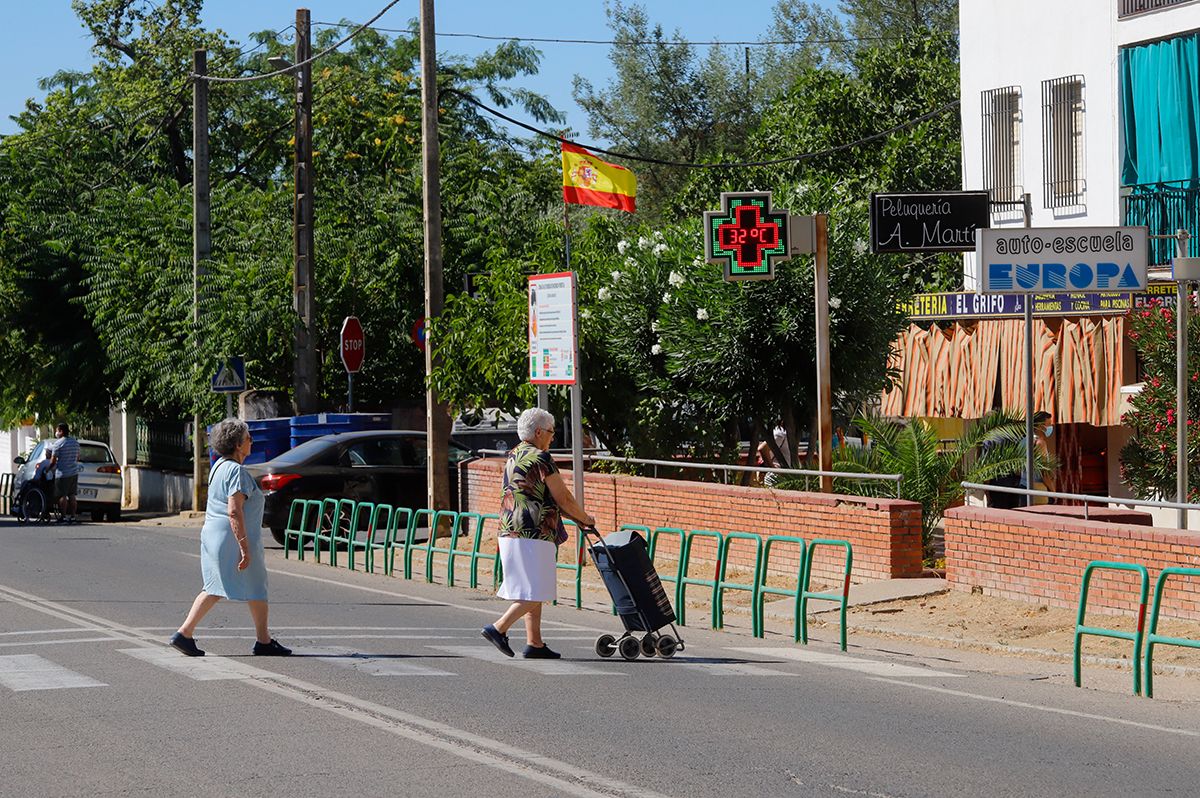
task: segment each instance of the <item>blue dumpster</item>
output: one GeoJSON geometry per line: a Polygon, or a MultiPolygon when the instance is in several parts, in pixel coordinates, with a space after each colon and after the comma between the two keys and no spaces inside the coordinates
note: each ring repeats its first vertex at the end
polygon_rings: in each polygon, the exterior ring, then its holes
{"type": "Polygon", "coordinates": [[[391,413],[320,413],[293,417],[290,421],[290,444],[293,448],[307,441],[324,435],[356,431],[382,429],[390,429],[392,420],[391,413]]]}

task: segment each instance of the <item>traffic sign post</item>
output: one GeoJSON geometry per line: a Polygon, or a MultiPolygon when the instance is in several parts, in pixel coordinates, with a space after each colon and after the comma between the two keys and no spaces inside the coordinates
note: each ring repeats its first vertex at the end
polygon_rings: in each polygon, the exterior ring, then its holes
{"type": "Polygon", "coordinates": [[[422,315],[412,326],[410,333],[410,337],[413,342],[420,350],[424,351],[426,338],[426,318],[422,315]]]}
{"type": "Polygon", "coordinates": [[[365,335],[359,319],[354,316],[347,316],[343,323],[340,335],[340,355],[348,376],[348,404],[349,412],[354,412],[353,381],[353,375],[361,369],[365,356],[365,335]]]}
{"type": "Polygon", "coordinates": [[[210,387],[211,391],[226,394],[226,417],[233,417],[232,396],[246,389],[246,382],[245,359],[240,356],[229,356],[218,362],[217,368],[211,380],[210,387]]]}

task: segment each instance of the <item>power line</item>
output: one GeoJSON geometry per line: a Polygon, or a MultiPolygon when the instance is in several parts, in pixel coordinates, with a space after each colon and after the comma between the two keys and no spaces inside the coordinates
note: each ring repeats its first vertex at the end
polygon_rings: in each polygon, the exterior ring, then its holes
{"type": "Polygon", "coordinates": [[[356,28],[349,34],[331,46],[303,61],[275,71],[251,76],[239,77],[224,77],[192,75],[193,79],[202,79],[212,83],[244,83],[257,81],[293,72],[294,70],[312,63],[331,53],[363,32],[370,28],[371,24],[380,18],[393,7],[398,4],[401,0],[391,0],[385,7],[369,20],[356,28]]]}
{"type": "Polygon", "coordinates": [[[587,150],[626,160],[673,167],[702,169],[759,167],[804,161],[836,153],[872,142],[936,117],[959,104],[961,100],[955,99],[938,108],[888,129],[856,141],[819,151],[763,161],[723,163],[707,163],[677,162],[613,151],[559,136],[520,121],[486,105],[470,95],[453,89],[444,89],[445,93],[457,95],[486,112],[501,119],[545,138],[581,147],[587,150]]]}
{"type": "MultiPolygon", "coordinates": [[[[469,38],[496,41],[513,41],[537,43],[639,46],[661,44],[676,46],[719,46],[822,45],[845,44],[872,41],[890,41],[897,37],[868,37],[792,40],[720,40],[702,41],[658,39],[646,40],[629,39],[611,40],[504,36],[457,32],[440,32],[436,34],[440,38],[469,38]]],[[[416,34],[414,30],[393,28],[376,27],[372,29],[379,32],[416,34]]],[[[348,23],[313,22],[319,26],[337,28],[352,27],[348,23]]]]}

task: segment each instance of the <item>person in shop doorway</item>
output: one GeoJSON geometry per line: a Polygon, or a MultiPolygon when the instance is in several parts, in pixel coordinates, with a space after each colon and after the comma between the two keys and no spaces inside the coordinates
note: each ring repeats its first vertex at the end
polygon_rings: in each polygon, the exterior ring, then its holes
{"type": "MultiPolygon", "coordinates": [[[[1040,411],[1034,414],[1034,440],[1035,452],[1040,453],[1043,458],[1050,460],[1050,441],[1054,428],[1050,414],[1044,411],[1040,411]]],[[[1002,509],[1013,509],[1026,506],[1027,502],[1026,497],[1020,494],[995,491],[987,491],[987,507],[1002,509]]],[[[1020,472],[1006,475],[990,480],[989,484],[1004,487],[1031,488],[1026,469],[1022,468],[1020,472]]],[[[1050,491],[1050,475],[1039,470],[1035,461],[1032,490],[1050,491]]],[[[1045,504],[1049,501],[1044,497],[1032,497],[1031,504],[1045,504]]],[[[1022,437],[1022,455],[1025,450],[1025,439],[1022,437]]]]}
{"type": "MultiPolygon", "coordinates": [[[[1032,483],[1028,478],[1027,470],[1023,469],[1021,474],[1020,487],[1043,491],[1052,491],[1053,478],[1051,473],[1042,471],[1038,468],[1036,460],[1039,456],[1049,461],[1053,459],[1051,455],[1051,437],[1055,431],[1050,414],[1040,410],[1034,416],[1034,437],[1035,459],[1033,478],[1032,483]]],[[[1030,504],[1049,504],[1049,499],[1045,497],[1033,496],[1030,504]]]]}

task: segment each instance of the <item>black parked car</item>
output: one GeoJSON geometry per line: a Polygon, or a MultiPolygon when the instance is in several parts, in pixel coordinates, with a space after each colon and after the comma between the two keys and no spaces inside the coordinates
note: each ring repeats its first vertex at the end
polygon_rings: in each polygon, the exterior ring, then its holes
{"type": "MultiPolygon", "coordinates": [[[[265,494],[264,526],[269,527],[277,542],[282,543],[291,503],[296,499],[346,498],[416,508],[426,506],[427,445],[425,431],[393,430],[374,430],[331,434],[308,441],[265,463],[246,466],[265,494]]],[[[458,464],[473,456],[471,450],[451,439],[449,446],[451,507],[457,507],[458,464]]]]}

